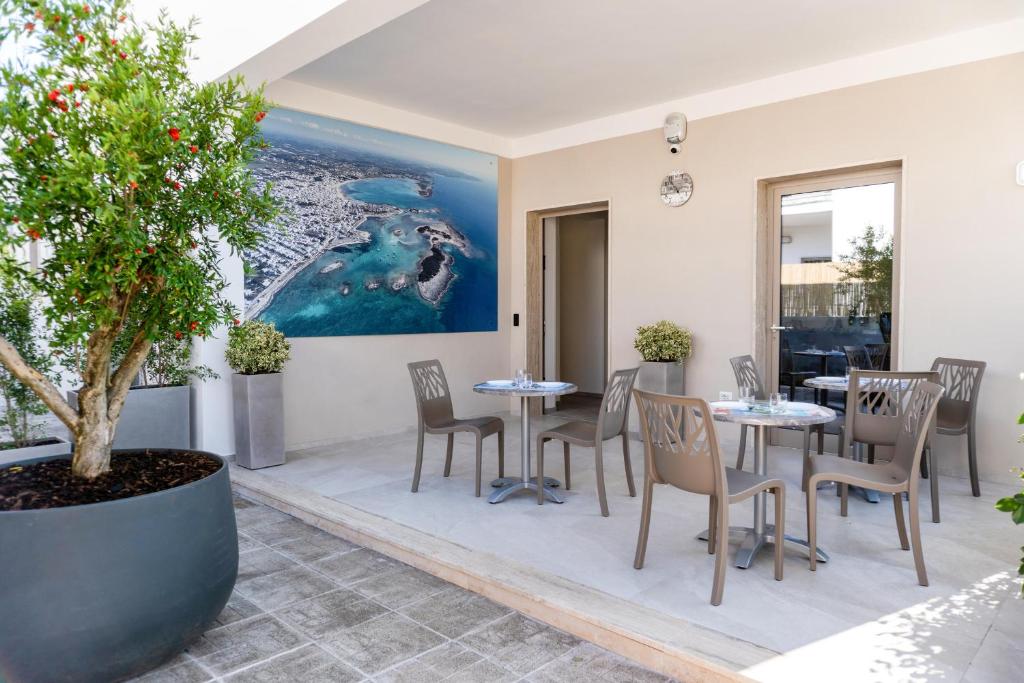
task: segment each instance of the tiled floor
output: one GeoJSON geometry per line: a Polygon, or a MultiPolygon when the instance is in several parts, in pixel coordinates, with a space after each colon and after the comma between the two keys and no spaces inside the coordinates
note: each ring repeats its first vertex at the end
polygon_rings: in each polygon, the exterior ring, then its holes
{"type": "Polygon", "coordinates": [[[240,552],[239,573],[234,594],[213,628],[171,663],[139,679],[148,683],[200,683],[205,681],[320,682],[342,683],[359,681],[394,682],[466,681],[475,683],[510,681],[553,683],[557,681],[631,682],[666,681],[664,677],[606,651],[388,557],[350,543],[268,507],[236,497],[240,552]]]}

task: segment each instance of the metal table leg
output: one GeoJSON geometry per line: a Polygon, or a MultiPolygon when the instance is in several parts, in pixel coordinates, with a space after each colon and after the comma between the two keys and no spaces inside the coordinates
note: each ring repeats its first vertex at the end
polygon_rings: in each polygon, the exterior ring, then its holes
{"type": "MultiPolygon", "coordinates": [[[[489,503],[494,504],[502,502],[510,496],[521,491],[536,493],[538,484],[532,479],[530,471],[531,467],[530,454],[531,440],[529,401],[528,396],[521,396],[521,479],[510,481],[493,492],[488,499],[489,503]]],[[[563,504],[564,500],[547,482],[549,478],[545,478],[543,489],[545,498],[550,501],[563,504]]]]}

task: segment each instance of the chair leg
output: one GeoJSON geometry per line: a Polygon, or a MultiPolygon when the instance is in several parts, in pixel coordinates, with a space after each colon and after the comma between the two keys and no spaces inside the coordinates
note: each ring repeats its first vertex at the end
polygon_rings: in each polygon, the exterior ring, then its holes
{"type": "Polygon", "coordinates": [[[744,461],[747,435],[747,425],[741,425],[740,432],[740,439],[736,467],[737,470],[742,470],[744,461]]]}
{"type": "Polygon", "coordinates": [[[476,461],[475,484],[475,497],[481,497],[481,482],[482,460],[482,447],[483,437],[478,433],[476,436],[476,461]]]}
{"type": "Polygon", "coordinates": [[[873,465],[875,462],[875,447],[873,444],[868,445],[867,463],[873,465]]]}
{"type": "Polygon", "coordinates": [[[817,479],[812,477],[809,482],[806,497],[807,502],[806,507],[807,522],[809,567],[811,571],[816,571],[817,556],[816,549],[816,529],[817,479]]]}
{"type": "Polygon", "coordinates": [[[498,477],[503,479],[505,475],[504,470],[504,448],[505,444],[504,435],[504,430],[498,431],[498,477]]]}
{"type": "Polygon", "coordinates": [[[775,558],[774,576],[777,581],[781,581],[783,578],[784,542],[781,540],[785,538],[785,491],[784,487],[778,487],[773,490],[774,495],[775,513],[775,558]]]}
{"type": "Polygon", "coordinates": [[[622,435],[623,451],[625,468],[628,490],[630,497],[636,497],[636,491],[633,472],[631,462],[628,438],[628,434],[624,433],[622,435]]]}
{"type": "Polygon", "coordinates": [[[711,600],[711,604],[716,606],[721,604],[724,587],[725,573],[727,557],[727,547],[729,536],[728,510],[729,506],[727,500],[722,500],[716,505],[717,511],[717,523],[718,531],[716,535],[715,562],[715,569],[711,600]]]}
{"type": "Polygon", "coordinates": [[[453,456],[454,438],[454,434],[450,432],[447,436],[447,441],[446,456],[443,477],[450,477],[453,456]]]}
{"type": "Polygon", "coordinates": [[[595,462],[596,478],[598,494],[602,517],[609,517],[609,511],[606,496],[605,482],[603,468],[603,459],[602,444],[599,440],[595,447],[595,462]]]}
{"type": "Polygon", "coordinates": [[[917,572],[919,584],[922,586],[929,586],[923,556],[923,551],[921,543],[919,500],[916,482],[913,482],[909,494],[910,535],[915,564],[917,572]]]}
{"type": "Polygon", "coordinates": [[[420,480],[423,457],[424,441],[424,433],[422,429],[419,429],[417,437],[417,450],[414,471],[414,476],[411,489],[413,493],[417,492],[420,480]]]}
{"type": "Polygon", "coordinates": [[[841,502],[840,509],[840,513],[842,517],[848,517],[848,511],[849,487],[847,483],[840,483],[839,485],[841,502]]]}
{"type": "Polygon", "coordinates": [[[544,449],[545,439],[538,438],[536,450],[537,504],[542,506],[544,502],[544,449]]]}
{"type": "Polygon", "coordinates": [[[969,470],[973,497],[980,497],[981,493],[978,472],[976,448],[976,437],[973,417],[969,423],[967,436],[968,442],[968,458],[969,470]]]}
{"type": "Polygon", "coordinates": [[[922,459],[928,462],[928,467],[932,474],[929,480],[930,488],[932,519],[932,523],[940,523],[940,518],[939,481],[937,472],[934,467],[933,451],[929,444],[925,449],[925,457],[922,459]]]}
{"type": "Polygon", "coordinates": [[[825,428],[823,424],[822,425],[818,425],[816,429],[817,433],[817,455],[824,455],[824,448],[825,428]]]}
{"type": "Polygon", "coordinates": [[[902,493],[897,493],[892,495],[897,529],[901,547],[904,550],[910,550],[910,545],[907,536],[906,527],[903,510],[902,499],[902,493]]]}
{"type": "Polygon", "coordinates": [[[810,426],[805,426],[803,430],[803,453],[802,476],[801,488],[802,492],[807,492],[808,478],[810,475],[810,426]]]}
{"type": "Polygon", "coordinates": [[[651,519],[652,501],[654,481],[645,475],[640,526],[634,563],[634,568],[638,570],[642,568],[644,564],[651,519]]]}
{"type": "Polygon", "coordinates": [[[716,545],[717,533],[717,498],[713,495],[709,497],[709,509],[708,532],[707,549],[709,554],[714,554],[716,545]]]}
{"type": "Polygon", "coordinates": [[[565,490],[571,490],[570,465],[570,446],[569,442],[563,442],[564,473],[564,482],[565,490]]]}

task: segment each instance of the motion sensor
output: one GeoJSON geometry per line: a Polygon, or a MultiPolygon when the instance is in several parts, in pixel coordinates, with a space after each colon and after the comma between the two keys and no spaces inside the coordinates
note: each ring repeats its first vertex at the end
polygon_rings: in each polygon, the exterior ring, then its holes
{"type": "Polygon", "coordinates": [[[676,154],[679,153],[680,149],[681,149],[679,144],[671,144],[669,148],[669,149],[672,154],[676,154]]]}

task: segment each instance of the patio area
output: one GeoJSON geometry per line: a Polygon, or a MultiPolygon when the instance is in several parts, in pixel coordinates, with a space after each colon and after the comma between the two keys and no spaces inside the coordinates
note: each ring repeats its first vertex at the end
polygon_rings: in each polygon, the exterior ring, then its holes
{"type": "MultiPolygon", "coordinates": [[[[748,571],[728,566],[722,606],[708,605],[714,559],[694,536],[707,525],[706,499],[665,487],[655,488],[652,529],[645,569],[632,569],[641,499],[628,497],[619,447],[609,441],[604,455],[611,517],[600,517],[594,482],[592,450],[574,448],[572,488],[563,504],[538,506],[532,496],[517,496],[495,506],[473,496],[472,440],[457,438],[451,477],[443,478],[444,437],[428,438],[419,493],[409,492],[416,434],[402,433],[291,452],[285,465],[256,472],[234,471],[235,483],[257,482],[264,493],[281,484],[282,499],[298,502],[308,494],[322,496],[467,549],[467,557],[520,567],[555,585],[564,581],[620,599],[721,638],[722,651],[751,649],[731,659],[723,654],[726,667],[759,681],[798,681],[808,671],[827,668],[833,680],[868,681],[1004,681],[1024,653],[1012,636],[1024,621],[1024,606],[1017,598],[1018,585],[1008,570],[1015,560],[1014,531],[989,501],[1012,492],[1011,487],[984,482],[984,498],[973,499],[967,479],[941,477],[942,524],[923,523],[924,550],[931,586],[917,586],[911,554],[900,550],[889,501],[873,504],[851,497],[849,518],[839,517],[839,499],[829,490],[819,491],[819,542],[832,558],[812,573],[803,554],[787,548],[784,581],[773,581],[770,553],[763,553],[748,571]]],[[[805,503],[800,491],[800,452],[771,446],[768,471],[787,482],[787,532],[805,536],[805,503]]],[[[517,473],[518,419],[506,415],[506,475],[517,473]]],[[[496,477],[496,444],[490,439],[484,450],[484,479],[496,477]]],[[[734,457],[737,441],[732,429],[719,429],[726,459],[734,457]]],[[[547,475],[561,478],[561,449],[550,446],[547,475]]],[[[750,501],[730,509],[730,524],[745,524],[751,513],[750,501]]],[[[643,444],[634,439],[631,445],[634,472],[643,472],[643,444]]],[[[547,415],[537,421],[536,430],[559,421],[547,415]]]]}
{"type": "Polygon", "coordinates": [[[208,681],[297,681],[315,683],[452,681],[479,682],[528,681],[534,683],[580,680],[655,683],[668,679],[604,650],[395,560],[358,546],[263,505],[236,496],[235,502],[240,554],[238,580],[232,598],[212,628],[175,660],[136,680],[140,683],[202,683],[208,681]]]}

